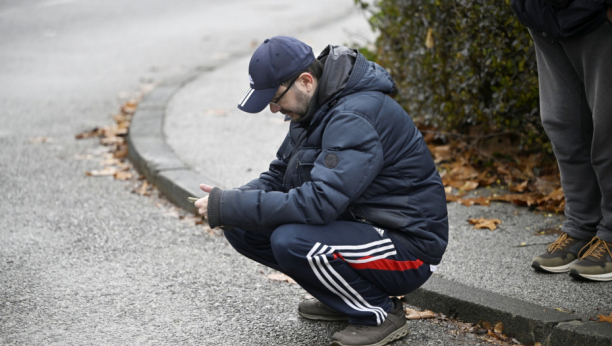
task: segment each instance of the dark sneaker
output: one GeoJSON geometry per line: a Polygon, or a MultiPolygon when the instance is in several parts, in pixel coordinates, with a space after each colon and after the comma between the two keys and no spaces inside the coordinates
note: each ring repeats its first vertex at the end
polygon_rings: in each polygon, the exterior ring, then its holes
{"type": "Polygon", "coordinates": [[[394,303],[394,307],[388,314],[384,322],[377,326],[359,325],[350,325],[345,329],[333,335],[331,346],[382,346],[408,335],[408,328],[402,302],[396,298],[392,298],[394,303]]]}
{"type": "Polygon", "coordinates": [[[298,307],[298,313],[301,317],[312,320],[333,321],[348,321],[349,317],[344,315],[316,299],[309,299],[301,302],[298,307]]]}
{"type": "Polygon", "coordinates": [[[556,241],[551,244],[547,247],[547,252],[534,258],[532,262],[532,267],[536,269],[554,273],[561,273],[569,271],[571,265],[578,261],[578,254],[583,247],[589,242],[589,241],[572,238],[567,233],[563,233],[558,237],[556,241]]]}
{"type": "Polygon", "coordinates": [[[575,278],[582,278],[597,281],[612,281],[612,243],[608,243],[595,236],[584,248],[578,261],[570,267],[570,275],[575,278]]]}

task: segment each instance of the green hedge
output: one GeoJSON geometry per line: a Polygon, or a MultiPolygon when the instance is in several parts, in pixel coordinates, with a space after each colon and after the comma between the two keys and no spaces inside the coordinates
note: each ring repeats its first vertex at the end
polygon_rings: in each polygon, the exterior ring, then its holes
{"type": "Polygon", "coordinates": [[[538,104],[538,83],[534,47],[528,32],[515,16],[508,0],[377,0],[372,7],[361,0],[354,1],[371,14],[370,22],[373,28],[380,31],[374,50],[360,49],[364,54],[386,68],[394,78],[398,87],[397,101],[421,124],[434,126],[448,132],[467,133],[477,125],[478,132],[484,135],[494,133],[510,133],[515,135],[517,145],[526,150],[550,150],[550,144],[541,126],[538,104]]]}

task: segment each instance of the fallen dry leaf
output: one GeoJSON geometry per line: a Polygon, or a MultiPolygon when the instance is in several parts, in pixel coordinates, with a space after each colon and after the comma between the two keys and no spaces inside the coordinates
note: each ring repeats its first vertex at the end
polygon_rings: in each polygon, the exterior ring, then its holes
{"type": "Polygon", "coordinates": [[[489,171],[484,171],[480,173],[476,179],[478,182],[480,186],[489,186],[493,184],[497,179],[498,178],[494,175],[490,175],[489,171]]]}
{"type": "Polygon", "coordinates": [[[479,183],[475,181],[467,181],[458,189],[466,191],[471,191],[475,189],[479,186],[479,183]]]}
{"type": "Polygon", "coordinates": [[[491,330],[492,328],[491,324],[487,321],[486,321],[482,322],[482,324],[483,328],[487,330],[491,330]]]}
{"type": "Polygon", "coordinates": [[[89,176],[104,176],[115,175],[113,174],[117,173],[117,169],[113,167],[104,167],[104,169],[100,170],[94,170],[85,172],[86,175],[89,176]]]}
{"type": "Polygon", "coordinates": [[[145,180],[142,185],[138,190],[137,193],[141,195],[145,195],[147,194],[148,182],[145,180]]]}
{"type": "Polygon", "coordinates": [[[445,193],[448,195],[452,194],[453,189],[452,186],[448,186],[443,189],[445,189],[445,193]]]}
{"type": "Polygon", "coordinates": [[[497,225],[501,224],[501,220],[497,219],[492,219],[480,218],[478,219],[469,219],[468,222],[473,225],[475,229],[482,229],[486,228],[490,230],[495,230],[497,227],[497,225]]]}
{"type": "Polygon", "coordinates": [[[266,278],[270,280],[275,281],[287,282],[291,284],[297,284],[292,278],[282,273],[274,272],[276,273],[272,273],[265,277],[266,278]]]}
{"type": "Polygon", "coordinates": [[[555,308],[555,310],[565,313],[572,313],[572,311],[562,310],[564,309],[557,307],[559,308],[555,308]]]}
{"type": "Polygon", "coordinates": [[[447,145],[443,146],[434,146],[433,151],[434,157],[434,161],[436,164],[441,162],[444,161],[449,161],[451,158],[451,149],[450,145],[447,145]]]}
{"type": "Polygon", "coordinates": [[[121,108],[122,113],[130,115],[135,113],[136,107],[137,109],[138,101],[136,100],[130,100],[126,102],[121,108]]]}
{"type": "Polygon", "coordinates": [[[539,342],[537,342],[533,345],[536,346],[541,346],[543,345],[539,342]]]}
{"type": "Polygon", "coordinates": [[[524,182],[517,185],[511,185],[507,188],[511,191],[516,192],[523,192],[527,189],[529,180],[524,181],[524,182]]]}
{"type": "Polygon", "coordinates": [[[495,324],[494,331],[496,333],[500,333],[500,334],[502,333],[504,328],[504,324],[501,322],[499,322],[495,324]]]}
{"type": "Polygon", "coordinates": [[[601,315],[597,315],[599,322],[603,322],[612,323],[612,312],[609,316],[601,315]]]}
{"type": "Polygon", "coordinates": [[[100,144],[105,145],[112,145],[116,144],[118,145],[123,144],[125,143],[125,139],[123,137],[111,136],[109,137],[105,137],[101,139],[100,140],[100,144]]]}
{"type": "Polygon", "coordinates": [[[505,194],[507,195],[493,197],[492,200],[497,201],[501,201],[510,202],[519,205],[525,205],[529,206],[537,204],[536,194],[505,194]]]}
{"type": "Polygon", "coordinates": [[[120,180],[127,180],[131,179],[133,175],[131,172],[126,171],[122,171],[114,174],[114,178],[120,180]]]}
{"type": "Polygon", "coordinates": [[[75,138],[78,139],[84,139],[94,137],[96,137],[100,135],[98,126],[97,128],[91,129],[93,130],[83,132],[76,135],[75,138]]]}
{"type": "Polygon", "coordinates": [[[490,204],[491,199],[487,197],[481,196],[480,197],[474,198],[461,199],[460,201],[463,205],[467,206],[471,206],[475,204],[487,206],[491,205],[490,204]]]}
{"type": "Polygon", "coordinates": [[[406,318],[410,320],[425,319],[435,318],[436,316],[434,312],[429,310],[420,311],[414,310],[416,309],[405,308],[405,310],[406,318]]]}
{"type": "Polygon", "coordinates": [[[462,200],[460,195],[456,195],[448,194],[446,196],[446,201],[449,202],[453,202],[462,200]]]}
{"type": "Polygon", "coordinates": [[[127,146],[123,146],[113,153],[114,158],[119,159],[123,159],[127,158],[128,154],[128,148],[127,146]]]}

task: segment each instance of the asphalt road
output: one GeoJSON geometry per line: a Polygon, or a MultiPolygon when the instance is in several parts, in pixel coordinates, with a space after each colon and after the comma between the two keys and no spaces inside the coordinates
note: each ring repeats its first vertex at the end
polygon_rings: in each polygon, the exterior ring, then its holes
{"type": "MultiPolygon", "coordinates": [[[[252,43],[271,35],[297,33],[335,18],[344,18],[352,8],[352,0],[320,0],[305,2],[267,1],[106,1],[50,0],[42,1],[3,1],[0,8],[0,213],[0,345],[162,345],[173,344],[224,345],[325,345],[332,333],[344,326],[336,323],[315,323],[299,319],[294,311],[304,292],[299,287],[262,278],[269,270],[238,255],[221,237],[208,235],[201,226],[179,221],[177,211],[158,197],[144,197],[130,192],[132,183],[85,176],[84,171],[100,168],[100,155],[106,150],[94,140],[75,140],[74,135],[97,126],[109,124],[123,97],[139,89],[142,83],[156,82],[171,76],[209,66],[252,49],[252,43]],[[46,142],[31,140],[45,136],[46,142]]],[[[395,345],[477,345],[478,341],[471,337],[454,337],[447,327],[425,322],[414,322],[411,335],[395,345]]]]}

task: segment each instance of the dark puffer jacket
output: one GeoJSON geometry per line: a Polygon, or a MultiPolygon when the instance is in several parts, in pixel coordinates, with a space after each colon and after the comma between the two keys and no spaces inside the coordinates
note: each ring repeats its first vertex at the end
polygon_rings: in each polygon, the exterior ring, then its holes
{"type": "Polygon", "coordinates": [[[281,225],[290,223],[324,225],[336,220],[350,220],[368,223],[390,230],[391,237],[407,247],[413,254],[426,263],[438,265],[446,248],[448,239],[448,221],[444,187],[424,140],[408,115],[388,94],[394,91],[394,82],[387,72],[377,64],[368,61],[356,51],[342,46],[330,46],[317,58],[324,63],[323,74],[305,120],[299,123],[291,122],[289,132],[267,172],[239,189],[227,190],[214,189],[209,196],[208,217],[211,226],[235,227],[253,231],[272,230],[281,225]]]}
{"type": "Polygon", "coordinates": [[[607,11],[608,7],[612,7],[612,0],[512,0],[512,7],[522,24],[552,39],[560,39],[585,35],[593,31],[608,20],[607,11]]]}

